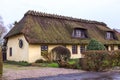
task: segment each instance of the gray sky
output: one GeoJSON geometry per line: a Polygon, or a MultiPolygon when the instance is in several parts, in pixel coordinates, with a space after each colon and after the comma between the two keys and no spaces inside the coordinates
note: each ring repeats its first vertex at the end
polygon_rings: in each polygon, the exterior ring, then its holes
{"type": "Polygon", "coordinates": [[[24,15],[28,10],[33,10],[41,12],[45,12],[48,13],[61,15],[73,17],[78,18],[86,19],[90,20],[94,20],[102,22],[104,22],[109,26],[107,27],[114,28],[119,28],[120,30],[120,0],[0,0],[0,15],[2,16],[5,25],[12,23],[16,22],[14,21],[19,21],[24,15]]]}

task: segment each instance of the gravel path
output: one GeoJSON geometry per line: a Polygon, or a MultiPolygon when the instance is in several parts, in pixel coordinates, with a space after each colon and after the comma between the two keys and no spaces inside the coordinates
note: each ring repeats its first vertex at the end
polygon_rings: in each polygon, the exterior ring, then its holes
{"type": "Polygon", "coordinates": [[[25,67],[27,68],[17,69],[4,68],[3,79],[1,80],[16,80],[14,79],[21,80],[120,80],[120,70],[113,71],[103,72],[88,72],[80,70],[71,69],[57,68],[49,68],[33,67],[25,67]]]}
{"type": "Polygon", "coordinates": [[[83,71],[70,69],[58,68],[40,68],[34,69],[35,68],[32,69],[28,70],[30,69],[26,70],[22,70],[8,69],[4,69],[3,78],[7,80],[21,79],[24,78],[34,78],[39,77],[52,76],[56,76],[61,74],[65,74],[80,73],[85,71],[83,71]]]}

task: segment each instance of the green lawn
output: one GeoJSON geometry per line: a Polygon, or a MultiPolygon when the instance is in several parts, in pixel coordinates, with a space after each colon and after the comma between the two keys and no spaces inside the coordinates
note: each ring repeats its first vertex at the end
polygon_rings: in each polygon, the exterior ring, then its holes
{"type": "Polygon", "coordinates": [[[50,63],[37,63],[35,64],[41,67],[56,67],[57,69],[58,65],[58,64],[54,62],[50,63]]]}
{"type": "MultiPolygon", "coordinates": [[[[19,68],[22,67],[28,67],[32,66],[43,67],[53,67],[58,68],[59,67],[57,63],[53,62],[49,62],[35,63],[30,64],[28,63],[23,61],[19,62],[11,61],[7,61],[2,65],[6,68],[12,68],[17,69],[19,66],[19,68]]],[[[67,63],[71,64],[75,64],[78,60],[79,59],[72,59],[67,63]]]]}

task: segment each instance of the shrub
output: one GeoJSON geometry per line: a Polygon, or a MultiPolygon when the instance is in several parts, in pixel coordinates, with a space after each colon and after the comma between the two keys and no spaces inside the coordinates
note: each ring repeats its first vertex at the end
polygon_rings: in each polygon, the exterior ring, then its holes
{"type": "Polygon", "coordinates": [[[68,61],[69,60],[71,55],[70,56],[70,52],[69,49],[66,48],[62,46],[57,46],[59,47],[55,47],[54,50],[53,48],[50,54],[51,56],[52,61],[68,61]]]}
{"type": "Polygon", "coordinates": [[[84,52],[85,56],[85,58],[81,60],[85,63],[80,64],[82,68],[82,69],[90,71],[101,71],[105,70],[109,68],[111,68],[111,60],[110,62],[111,58],[110,55],[108,51],[95,51],[91,50],[93,51],[88,51],[84,52]]]}
{"type": "Polygon", "coordinates": [[[75,67],[75,65],[73,64],[69,64],[68,62],[60,61],[59,60],[58,64],[60,68],[67,68],[74,69],[75,67]]]}
{"type": "Polygon", "coordinates": [[[89,43],[87,47],[87,50],[105,50],[105,46],[101,43],[96,40],[92,39],[89,43]]]}
{"type": "Polygon", "coordinates": [[[120,50],[115,50],[117,51],[111,51],[111,58],[112,66],[115,67],[116,66],[120,66],[120,50]]]}
{"type": "Polygon", "coordinates": [[[36,63],[43,63],[45,61],[43,59],[39,59],[34,62],[36,63]]]}
{"type": "Polygon", "coordinates": [[[80,61],[77,59],[71,59],[67,62],[65,61],[59,61],[58,64],[60,68],[65,68],[76,69],[80,69],[80,67],[78,63],[80,61]]]}
{"type": "Polygon", "coordinates": [[[49,54],[48,51],[41,51],[41,56],[43,56],[43,58],[47,61],[51,62],[50,52],[49,54]]]}

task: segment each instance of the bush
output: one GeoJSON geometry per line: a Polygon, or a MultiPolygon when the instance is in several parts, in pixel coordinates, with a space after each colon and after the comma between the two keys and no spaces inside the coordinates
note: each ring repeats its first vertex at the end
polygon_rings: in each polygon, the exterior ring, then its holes
{"type": "Polygon", "coordinates": [[[88,51],[84,52],[85,56],[85,58],[83,59],[81,59],[83,63],[81,64],[80,64],[82,68],[82,69],[90,71],[102,71],[108,69],[112,67],[111,64],[112,64],[111,61],[111,57],[108,51],[95,51],[91,50],[93,51],[88,51]]]}
{"type": "Polygon", "coordinates": [[[41,51],[41,56],[43,56],[43,58],[47,61],[51,62],[50,52],[49,54],[48,51],[41,51]]]}
{"type": "Polygon", "coordinates": [[[39,59],[34,62],[36,63],[43,63],[45,61],[43,59],[39,59]]]}
{"type": "Polygon", "coordinates": [[[117,51],[111,51],[111,58],[112,66],[115,67],[116,66],[120,66],[120,50],[115,50],[117,51]]]}
{"type": "Polygon", "coordinates": [[[101,43],[96,40],[92,39],[89,43],[87,47],[87,50],[105,50],[105,46],[101,43]]]}
{"type": "Polygon", "coordinates": [[[55,47],[54,50],[53,48],[50,54],[51,56],[52,61],[68,61],[69,60],[71,55],[70,54],[69,48],[68,50],[66,47],[62,46],[57,46],[59,47],[55,47]]]}
{"type": "Polygon", "coordinates": [[[67,63],[69,62],[59,61],[58,64],[60,68],[68,68],[72,69],[75,68],[75,65],[71,64],[67,63]]]}
{"type": "Polygon", "coordinates": [[[68,62],[64,61],[58,61],[58,64],[60,68],[65,68],[76,69],[80,69],[79,62],[78,64],[79,60],[80,59],[70,59],[68,62]]]}

